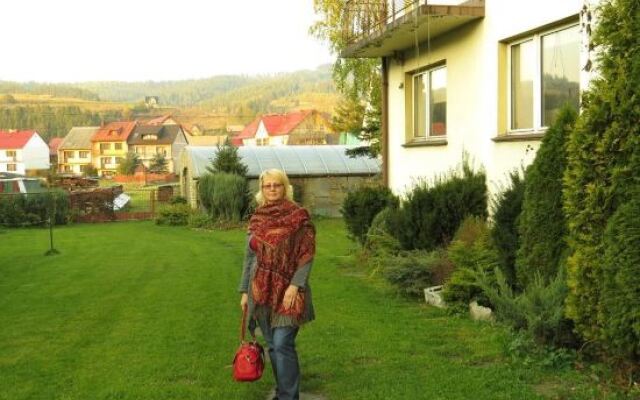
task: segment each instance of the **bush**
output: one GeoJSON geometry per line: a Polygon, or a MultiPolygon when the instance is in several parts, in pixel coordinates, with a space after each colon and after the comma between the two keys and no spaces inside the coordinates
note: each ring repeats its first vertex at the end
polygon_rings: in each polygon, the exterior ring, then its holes
{"type": "Polygon", "coordinates": [[[28,226],[35,226],[47,224],[50,213],[55,210],[53,221],[56,225],[65,224],[69,221],[69,197],[66,191],[59,189],[55,189],[50,192],[23,194],[0,195],[0,225],[15,227],[28,226]]]}
{"type": "Polygon", "coordinates": [[[556,121],[546,132],[532,165],[526,170],[524,195],[521,214],[518,223],[518,229],[520,240],[516,261],[516,278],[519,286],[525,289],[538,274],[545,282],[553,279],[567,255],[566,234],[566,223],[563,208],[562,190],[564,169],[566,164],[565,141],[575,122],[576,112],[567,105],[560,112],[556,121]]]}
{"type": "Polygon", "coordinates": [[[374,217],[383,209],[389,207],[397,207],[398,200],[388,188],[380,186],[365,186],[348,193],[343,202],[341,212],[345,221],[350,236],[356,240],[362,245],[365,243],[367,233],[374,217]]]}
{"type": "Polygon", "coordinates": [[[446,252],[439,250],[429,252],[422,250],[416,250],[414,251],[404,251],[395,256],[387,257],[387,264],[383,269],[383,276],[391,283],[396,286],[399,293],[411,297],[423,297],[425,288],[439,284],[434,282],[434,271],[440,271],[451,268],[446,256],[446,252]]]}
{"type": "Polygon", "coordinates": [[[455,171],[436,181],[434,185],[430,186],[423,182],[416,185],[403,202],[399,212],[395,215],[390,224],[393,235],[397,237],[405,250],[421,249],[430,250],[446,246],[451,240],[465,217],[472,215],[487,218],[487,193],[485,172],[474,172],[465,159],[460,172],[455,171]]]}
{"type": "Polygon", "coordinates": [[[640,97],[637,92],[640,82],[638,70],[640,59],[638,30],[640,26],[640,4],[635,0],[616,0],[602,2],[593,36],[593,44],[598,55],[598,77],[591,82],[589,90],[582,94],[583,107],[577,126],[571,134],[568,146],[568,164],[565,176],[565,206],[569,229],[568,241],[571,251],[568,267],[570,292],[567,303],[567,312],[575,322],[578,331],[586,339],[607,346],[601,341],[605,335],[602,330],[608,312],[601,303],[604,278],[603,268],[606,249],[603,239],[607,222],[620,206],[634,196],[633,187],[640,179],[640,97]]]}
{"type": "Polygon", "coordinates": [[[604,336],[611,355],[618,359],[623,359],[637,364],[640,360],[640,201],[637,197],[631,201],[621,206],[608,223],[604,239],[605,249],[603,271],[604,280],[601,297],[601,301],[605,311],[603,321],[604,336]]]}
{"type": "Polygon", "coordinates": [[[516,268],[515,270],[516,255],[519,244],[518,221],[521,212],[524,193],[524,181],[521,177],[519,171],[514,171],[509,174],[510,178],[510,186],[496,197],[494,204],[493,221],[493,225],[491,231],[491,238],[499,254],[501,270],[503,271],[508,284],[512,287],[516,287],[516,268]]]}
{"type": "Polygon", "coordinates": [[[169,204],[173,204],[171,205],[178,204],[187,204],[187,200],[185,197],[181,196],[174,196],[169,200],[169,204]]]}
{"type": "Polygon", "coordinates": [[[495,269],[495,277],[489,277],[484,273],[479,274],[477,282],[495,310],[496,319],[509,325],[515,329],[525,332],[535,339],[538,344],[551,345],[557,347],[574,347],[578,346],[578,340],[573,331],[574,326],[571,320],[566,317],[564,311],[566,298],[568,291],[565,274],[562,269],[549,283],[537,275],[522,294],[515,295],[501,271],[495,269]]]}
{"type": "Polygon", "coordinates": [[[200,179],[198,183],[198,192],[200,197],[201,203],[208,212],[211,218],[216,221],[224,221],[236,223],[246,218],[250,202],[250,198],[249,189],[247,181],[244,177],[234,174],[224,173],[217,173],[213,174],[204,174],[200,179]]]}
{"type": "Polygon", "coordinates": [[[197,212],[192,212],[189,216],[188,223],[189,227],[196,228],[201,228],[208,229],[214,227],[214,221],[212,221],[209,215],[203,213],[197,212]]]}
{"type": "Polygon", "coordinates": [[[178,226],[187,225],[189,221],[191,210],[189,206],[185,204],[172,204],[161,207],[156,215],[155,219],[156,225],[163,225],[178,226]]]}
{"type": "Polygon", "coordinates": [[[453,263],[454,269],[450,279],[445,284],[442,295],[444,300],[449,304],[465,309],[471,301],[477,300],[480,305],[491,306],[480,285],[477,278],[478,274],[483,274],[487,276],[492,276],[495,270],[499,265],[499,254],[490,242],[489,230],[485,221],[477,217],[468,217],[462,224],[456,233],[454,240],[447,249],[448,258],[453,263]]]}

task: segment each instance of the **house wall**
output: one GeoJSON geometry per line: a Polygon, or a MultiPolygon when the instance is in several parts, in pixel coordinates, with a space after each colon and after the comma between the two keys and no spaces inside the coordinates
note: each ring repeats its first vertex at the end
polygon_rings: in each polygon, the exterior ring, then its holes
{"type": "Polygon", "coordinates": [[[93,165],[98,171],[98,176],[108,175],[112,175],[116,173],[118,165],[117,159],[118,157],[125,158],[129,149],[126,141],[120,141],[118,142],[92,142],[92,149],[93,165]],[[104,157],[110,157],[109,163],[105,165],[105,168],[102,168],[101,159],[104,157]],[[100,150],[100,143],[106,143],[110,144],[110,148],[107,150],[100,150]],[[115,143],[120,143],[123,147],[119,150],[115,150],[115,143]]]}
{"type": "Polygon", "coordinates": [[[22,149],[0,149],[0,172],[8,172],[20,174],[25,174],[25,167],[23,154],[22,149]],[[9,171],[8,165],[10,164],[15,165],[15,171],[9,171]],[[15,156],[9,156],[7,152],[12,152],[10,151],[15,151],[15,156]]]}
{"type": "Polygon", "coordinates": [[[337,144],[339,136],[333,132],[327,121],[318,113],[315,112],[310,115],[290,132],[288,143],[290,145],[306,145],[329,144],[337,144]]]}
{"type": "Polygon", "coordinates": [[[91,153],[91,148],[85,149],[58,149],[58,172],[71,173],[78,175],[83,174],[82,167],[93,164],[91,153]],[[88,153],[86,157],[81,157],[81,152],[86,152],[88,153]]]}
{"type": "Polygon", "coordinates": [[[389,124],[388,169],[389,185],[394,192],[402,194],[408,190],[417,179],[425,178],[429,180],[461,164],[463,153],[467,152],[476,166],[482,166],[487,172],[489,190],[492,195],[498,192],[508,180],[507,175],[509,171],[530,164],[539,146],[539,139],[513,142],[496,142],[491,139],[506,135],[507,91],[506,40],[573,16],[576,20],[582,4],[582,0],[566,0],[512,1],[486,0],[484,19],[473,22],[431,41],[430,46],[420,45],[419,53],[414,49],[405,50],[403,61],[388,59],[388,118],[389,124]],[[447,143],[433,146],[403,147],[410,140],[411,114],[411,73],[427,66],[436,65],[443,62],[447,65],[447,143]]]}
{"type": "Polygon", "coordinates": [[[140,160],[145,167],[149,168],[152,160],[155,156],[159,147],[161,149],[166,153],[165,158],[167,161],[167,168],[169,172],[174,172],[174,162],[172,154],[172,146],[168,144],[156,145],[158,144],[150,144],[148,145],[130,145],[131,149],[137,153],[140,159],[140,160]]]}
{"type": "Polygon", "coordinates": [[[49,148],[45,141],[37,134],[34,134],[22,149],[22,154],[25,171],[34,170],[46,170],[50,167],[49,148]]]}

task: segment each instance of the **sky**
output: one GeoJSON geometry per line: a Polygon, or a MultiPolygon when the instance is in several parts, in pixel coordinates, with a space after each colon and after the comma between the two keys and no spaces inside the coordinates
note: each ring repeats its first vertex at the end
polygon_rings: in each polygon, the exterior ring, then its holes
{"type": "Polygon", "coordinates": [[[328,46],[308,33],[309,27],[319,18],[314,15],[312,0],[73,0],[7,0],[0,5],[0,37],[2,41],[0,69],[0,80],[51,82],[71,82],[117,80],[130,81],[198,79],[223,74],[244,74],[253,75],[309,69],[334,61],[328,46]]]}

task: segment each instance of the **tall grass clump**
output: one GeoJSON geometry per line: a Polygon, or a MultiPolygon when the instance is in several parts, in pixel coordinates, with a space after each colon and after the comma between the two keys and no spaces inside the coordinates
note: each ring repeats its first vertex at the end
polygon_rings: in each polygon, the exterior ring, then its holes
{"type": "Polygon", "coordinates": [[[244,177],[235,174],[225,173],[211,173],[202,175],[198,183],[198,191],[201,204],[207,211],[213,220],[217,221],[232,222],[236,223],[246,218],[250,203],[250,197],[248,183],[244,177]]]}

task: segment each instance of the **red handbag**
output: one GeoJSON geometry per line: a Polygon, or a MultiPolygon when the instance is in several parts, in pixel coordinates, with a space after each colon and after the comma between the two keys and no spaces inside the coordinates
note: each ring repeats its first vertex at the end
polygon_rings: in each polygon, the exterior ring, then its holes
{"type": "Polygon", "coordinates": [[[255,381],[261,378],[264,368],[264,349],[257,341],[252,331],[251,334],[253,340],[249,342],[245,342],[245,330],[246,324],[247,308],[245,307],[243,312],[241,330],[240,335],[241,343],[235,355],[233,363],[233,378],[235,381],[248,382],[255,381]]]}

